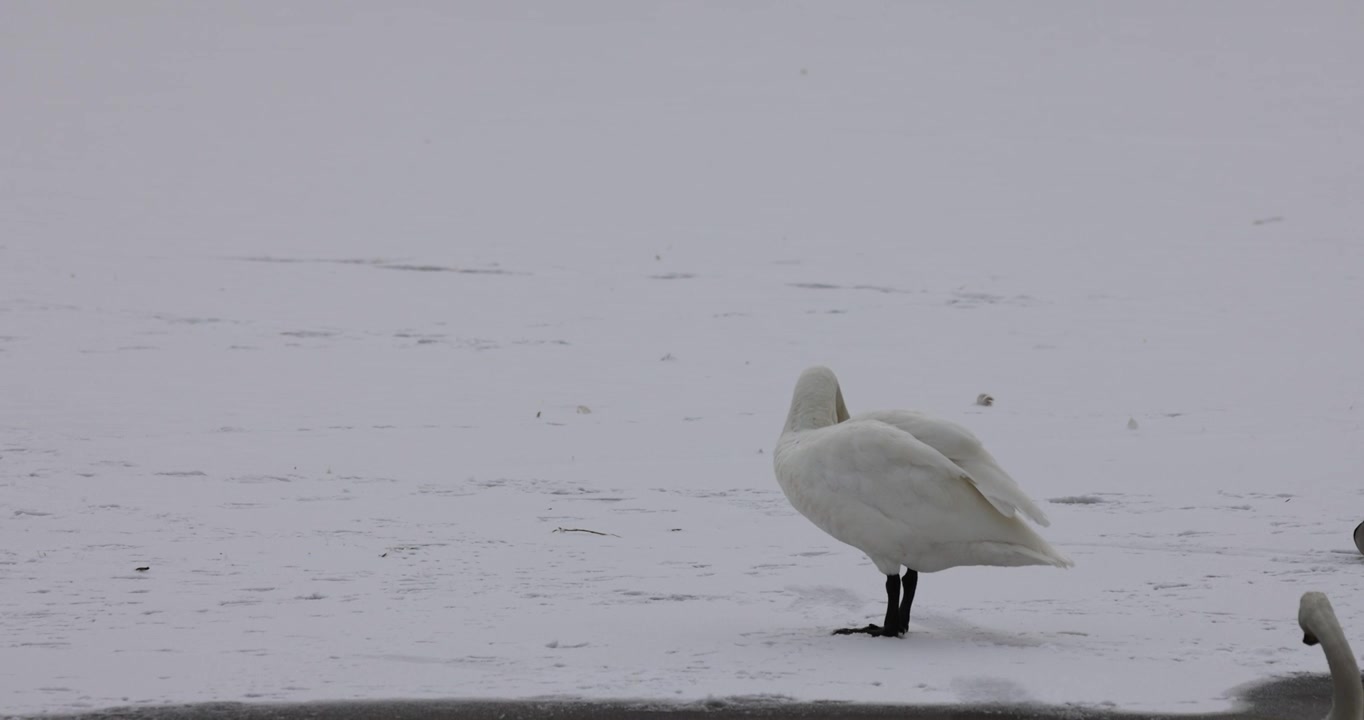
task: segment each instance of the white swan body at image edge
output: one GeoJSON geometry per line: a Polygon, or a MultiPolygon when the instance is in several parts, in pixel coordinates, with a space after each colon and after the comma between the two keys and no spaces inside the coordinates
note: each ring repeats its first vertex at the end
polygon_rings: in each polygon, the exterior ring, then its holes
{"type": "Polygon", "coordinates": [[[1304,643],[1311,645],[1320,644],[1327,658],[1333,686],[1332,707],[1325,720],[1364,720],[1364,692],[1358,664],[1327,597],[1321,592],[1307,592],[1300,598],[1299,623],[1304,633],[1304,643]]]}

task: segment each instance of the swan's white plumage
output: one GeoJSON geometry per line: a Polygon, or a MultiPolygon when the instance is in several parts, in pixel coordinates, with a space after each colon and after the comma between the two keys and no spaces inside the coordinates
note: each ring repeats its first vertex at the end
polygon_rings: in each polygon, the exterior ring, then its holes
{"type": "Polygon", "coordinates": [[[1027,496],[1009,474],[1004,471],[975,435],[960,425],[917,412],[900,410],[886,410],[860,414],[853,419],[870,419],[884,422],[908,433],[941,453],[965,472],[980,493],[1002,514],[1012,517],[1020,512],[1037,524],[1045,527],[1051,524],[1043,511],[1027,496]]]}
{"type": "Polygon", "coordinates": [[[794,508],[836,539],[863,550],[884,574],[898,574],[901,565],[923,573],[964,565],[1012,566],[1044,564],[1066,567],[1072,565],[1017,516],[1045,517],[967,430],[911,413],[875,413],[848,419],[836,378],[828,368],[816,367],[803,372],[796,388],[786,426],[774,454],[775,476],[794,508]],[[977,476],[953,461],[942,449],[967,459],[977,476]],[[917,437],[901,425],[925,429],[928,439],[917,437]]]}
{"type": "Polygon", "coordinates": [[[1364,687],[1362,687],[1359,666],[1327,597],[1321,592],[1306,592],[1300,600],[1299,623],[1305,634],[1305,639],[1319,642],[1326,656],[1331,674],[1333,688],[1332,707],[1325,720],[1364,720],[1364,687]]]}

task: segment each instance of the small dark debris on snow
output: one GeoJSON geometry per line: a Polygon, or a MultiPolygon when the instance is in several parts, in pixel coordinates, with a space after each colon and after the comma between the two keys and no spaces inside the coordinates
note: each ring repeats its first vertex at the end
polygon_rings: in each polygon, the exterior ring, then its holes
{"type": "Polygon", "coordinates": [[[575,532],[586,533],[601,536],[620,537],[619,535],[587,529],[559,527],[552,531],[554,533],[564,533],[575,532]]]}
{"type": "Polygon", "coordinates": [[[145,572],[149,570],[151,566],[140,566],[142,567],[137,567],[136,566],[135,571],[140,572],[145,572]]]}
{"type": "Polygon", "coordinates": [[[1077,496],[1066,496],[1054,498],[1050,498],[1049,502],[1057,504],[1070,504],[1081,505],[1100,504],[1108,501],[1096,495],[1079,495],[1077,496]]]}

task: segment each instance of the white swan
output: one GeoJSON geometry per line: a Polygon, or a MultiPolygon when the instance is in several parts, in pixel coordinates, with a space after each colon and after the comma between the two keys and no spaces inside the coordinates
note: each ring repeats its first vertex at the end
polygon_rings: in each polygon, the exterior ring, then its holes
{"type": "Polygon", "coordinates": [[[1047,518],[964,427],[907,411],[878,411],[850,419],[835,374],[825,367],[812,367],[799,377],[785,426],[774,453],[775,476],[791,504],[817,526],[837,539],[863,551],[886,577],[887,611],[884,625],[838,630],[836,634],[865,633],[877,636],[898,636],[906,632],[919,574],[965,565],[1017,566],[1036,565],[1072,566],[1072,562],[1053,548],[1017,516],[1022,513],[1045,526],[1047,518]]]}
{"type": "Polygon", "coordinates": [[[1299,623],[1304,633],[1303,642],[1309,646],[1320,643],[1328,661],[1333,685],[1333,704],[1325,720],[1364,720],[1364,688],[1361,684],[1360,670],[1349,644],[1343,633],[1328,599],[1322,592],[1307,592],[1300,598],[1299,623]]]}

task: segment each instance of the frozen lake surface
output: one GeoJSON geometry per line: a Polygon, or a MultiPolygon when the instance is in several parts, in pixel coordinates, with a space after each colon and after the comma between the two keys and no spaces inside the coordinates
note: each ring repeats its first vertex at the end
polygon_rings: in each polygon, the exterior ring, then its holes
{"type": "Polygon", "coordinates": [[[1086,5],[554,3],[193,5],[8,3],[1,7],[0,220],[0,713],[54,713],[197,702],[575,698],[694,702],[734,696],[934,706],[1046,705],[1144,713],[1225,712],[1245,683],[1326,669],[1320,649],[1303,647],[1295,613],[1302,591],[1326,591],[1357,651],[1364,647],[1364,563],[1349,535],[1364,516],[1364,92],[1363,4],[1236,2],[1086,5]],[[851,410],[923,409],[969,426],[1054,521],[1044,534],[1077,568],[956,569],[921,577],[911,632],[901,640],[829,636],[830,629],[879,620],[884,596],[876,568],[796,515],[775,484],[770,457],[799,371],[818,362],[836,370],[851,410]]]}
{"type": "Polygon", "coordinates": [[[1074,706],[946,705],[916,706],[829,702],[795,702],[771,696],[715,698],[692,702],[640,701],[593,701],[544,699],[513,701],[458,700],[404,700],[285,704],[208,703],[196,705],[116,708],[79,715],[62,716],[71,720],[170,720],[174,719],[197,720],[345,720],[383,717],[392,720],[439,720],[446,717],[464,720],[553,720],[659,718],[670,720],[723,720],[727,718],[765,718],[769,720],[1131,720],[1156,718],[1196,720],[1251,720],[1292,717],[1322,717],[1330,711],[1330,677],[1302,674],[1251,686],[1238,693],[1238,703],[1232,711],[1221,714],[1180,715],[1126,712],[1074,706]]]}

